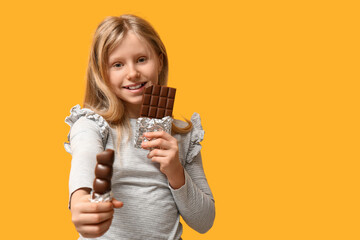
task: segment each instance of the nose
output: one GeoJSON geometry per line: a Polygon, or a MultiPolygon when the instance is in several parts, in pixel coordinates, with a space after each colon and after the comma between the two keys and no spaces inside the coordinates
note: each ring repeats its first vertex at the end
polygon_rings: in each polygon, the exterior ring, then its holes
{"type": "Polygon", "coordinates": [[[130,65],[128,68],[128,72],[127,77],[128,80],[135,80],[139,78],[140,77],[140,73],[137,70],[134,65],[130,65]]]}

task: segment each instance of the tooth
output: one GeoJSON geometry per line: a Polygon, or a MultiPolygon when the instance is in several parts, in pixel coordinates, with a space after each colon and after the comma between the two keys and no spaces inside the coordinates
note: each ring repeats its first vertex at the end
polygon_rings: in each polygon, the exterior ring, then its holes
{"type": "Polygon", "coordinates": [[[129,87],[130,90],[134,90],[140,88],[141,86],[141,84],[139,84],[139,85],[131,87],[129,87]]]}

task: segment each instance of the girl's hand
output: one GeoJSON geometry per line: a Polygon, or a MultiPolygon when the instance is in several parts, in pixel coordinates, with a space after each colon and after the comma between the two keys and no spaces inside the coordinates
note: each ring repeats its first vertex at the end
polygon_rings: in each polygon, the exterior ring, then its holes
{"type": "Polygon", "coordinates": [[[72,194],[71,201],[71,205],[72,221],[74,224],[76,229],[83,237],[88,238],[93,238],[102,236],[109,228],[111,224],[114,212],[114,208],[121,208],[123,205],[123,203],[115,199],[112,200],[112,202],[107,202],[95,203],[89,201],[90,197],[89,191],[84,189],[79,189],[72,194]]]}
{"type": "Polygon", "coordinates": [[[155,139],[147,142],[142,142],[142,148],[147,149],[152,148],[156,149],[151,150],[147,157],[152,159],[153,162],[158,162],[160,165],[160,171],[165,174],[168,179],[169,183],[172,188],[177,189],[184,185],[185,181],[184,170],[179,160],[178,143],[176,139],[165,131],[160,131],[156,132],[146,132],[143,136],[149,139],[155,139]]]}

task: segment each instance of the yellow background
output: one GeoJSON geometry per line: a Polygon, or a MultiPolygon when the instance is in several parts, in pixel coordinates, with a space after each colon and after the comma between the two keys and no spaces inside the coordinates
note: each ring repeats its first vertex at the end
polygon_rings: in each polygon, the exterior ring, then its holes
{"type": "Polygon", "coordinates": [[[91,39],[96,26],[107,16],[128,13],[136,14],[150,21],[160,34],[167,48],[170,62],[169,85],[178,89],[175,107],[175,118],[190,117],[194,111],[200,113],[206,134],[203,144],[203,154],[205,171],[216,201],[216,217],[214,227],[204,236],[185,226],[183,239],[360,239],[359,226],[359,57],[359,5],[355,1],[150,1],[131,1],[2,1],[0,9],[1,127],[1,239],[76,239],[77,234],[71,222],[70,212],[67,208],[68,191],[67,187],[71,156],[62,148],[70,128],[63,122],[71,107],[83,100],[85,73],[91,39]]]}

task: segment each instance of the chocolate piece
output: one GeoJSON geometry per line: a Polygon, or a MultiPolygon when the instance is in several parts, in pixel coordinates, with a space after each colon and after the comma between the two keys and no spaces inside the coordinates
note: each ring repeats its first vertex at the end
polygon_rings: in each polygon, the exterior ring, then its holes
{"type": "Polygon", "coordinates": [[[173,110],[176,91],[177,89],[159,85],[154,85],[145,89],[141,108],[140,113],[140,117],[156,118],[160,119],[166,116],[172,117],[173,110]]]}
{"type": "Polygon", "coordinates": [[[103,179],[96,178],[94,179],[93,188],[94,192],[98,194],[103,194],[110,191],[111,189],[111,185],[110,181],[103,179]]]}
{"type": "Polygon", "coordinates": [[[114,161],[114,151],[110,149],[108,149],[106,150],[101,153],[97,154],[97,161],[98,163],[110,166],[112,166],[112,165],[114,161]]]}
{"type": "Polygon", "coordinates": [[[113,169],[106,165],[101,164],[97,164],[95,170],[95,174],[96,178],[110,180],[111,182],[112,172],[113,169]]]}
{"type": "Polygon", "coordinates": [[[111,180],[113,171],[113,167],[112,167],[114,160],[114,151],[110,149],[108,149],[96,155],[97,161],[97,163],[95,169],[95,178],[93,184],[93,193],[92,198],[94,199],[95,198],[95,194],[104,194],[111,191],[111,180]]]}

